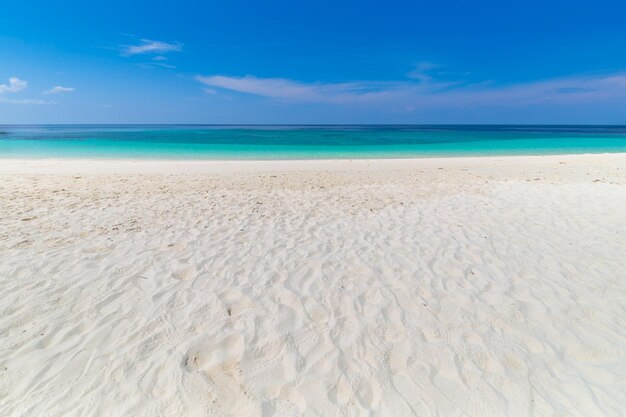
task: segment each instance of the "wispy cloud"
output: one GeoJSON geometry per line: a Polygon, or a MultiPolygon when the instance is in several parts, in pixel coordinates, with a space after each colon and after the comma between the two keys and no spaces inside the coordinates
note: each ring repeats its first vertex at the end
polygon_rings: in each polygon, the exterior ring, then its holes
{"type": "Polygon", "coordinates": [[[177,52],[182,50],[182,44],[177,42],[168,42],[145,39],[141,39],[139,45],[122,45],[122,55],[129,56],[143,54],[162,54],[170,52],[177,52]]]}
{"type": "Polygon", "coordinates": [[[157,62],[153,64],[153,65],[164,68],[173,69],[177,67],[175,66],[170,64],[160,63],[162,62],[157,62]]]}
{"type": "Polygon", "coordinates": [[[260,78],[250,75],[242,77],[232,77],[220,75],[212,76],[197,76],[196,79],[208,87],[216,87],[221,89],[265,97],[303,102],[335,102],[368,101],[379,96],[401,91],[401,84],[386,82],[324,83],[304,83],[282,78],[260,78]]]}
{"type": "Polygon", "coordinates": [[[161,62],[142,62],[135,64],[135,65],[140,68],[146,69],[161,68],[172,69],[176,68],[176,66],[169,64],[168,64],[161,62]]]}
{"type": "Polygon", "coordinates": [[[46,101],[39,99],[12,99],[0,98],[0,103],[16,104],[21,105],[51,105],[58,104],[54,101],[46,101]]]}
{"type": "Polygon", "coordinates": [[[9,84],[0,84],[0,94],[9,93],[15,93],[24,90],[28,85],[27,81],[22,80],[16,77],[9,77],[9,84]]]}
{"type": "Polygon", "coordinates": [[[414,70],[410,71],[407,75],[407,77],[417,80],[421,82],[426,83],[431,82],[433,78],[430,72],[440,66],[436,64],[428,61],[422,61],[416,65],[414,70]]]}
{"type": "Polygon", "coordinates": [[[57,86],[55,86],[50,89],[43,92],[45,93],[42,94],[60,94],[67,93],[75,91],[75,88],[69,87],[57,86]]]}
{"type": "Polygon", "coordinates": [[[437,67],[430,63],[422,63],[417,66],[415,70],[408,74],[411,80],[397,81],[360,81],[341,83],[307,83],[281,78],[261,78],[249,75],[241,77],[218,75],[195,77],[198,81],[210,88],[212,92],[216,89],[248,94],[282,101],[320,103],[375,103],[387,105],[400,105],[412,109],[429,107],[498,106],[515,106],[545,103],[559,103],[564,104],[619,100],[626,100],[626,73],[579,75],[522,83],[499,85],[492,83],[469,84],[463,81],[441,81],[428,72],[437,67]]]}
{"type": "Polygon", "coordinates": [[[576,75],[524,83],[520,83],[501,86],[495,85],[479,85],[456,89],[450,91],[435,100],[430,100],[434,104],[444,105],[449,102],[461,105],[502,105],[515,106],[548,103],[567,104],[600,102],[605,101],[626,100],[626,73],[614,73],[612,74],[576,75]]]}

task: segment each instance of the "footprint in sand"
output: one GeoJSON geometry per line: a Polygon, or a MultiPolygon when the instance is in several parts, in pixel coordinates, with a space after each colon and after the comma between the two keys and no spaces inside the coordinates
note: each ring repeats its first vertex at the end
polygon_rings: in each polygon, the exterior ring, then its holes
{"type": "Polygon", "coordinates": [[[336,405],[341,408],[346,406],[354,397],[354,390],[345,376],[341,375],[337,381],[334,386],[328,393],[328,397],[330,402],[336,405]]]}
{"type": "Polygon", "coordinates": [[[11,381],[8,370],[8,367],[4,366],[5,365],[0,365],[0,399],[8,396],[11,390],[12,386],[11,381]]]}
{"type": "Polygon", "coordinates": [[[189,265],[180,268],[173,273],[173,277],[178,280],[185,281],[183,280],[188,280],[193,277],[196,273],[196,269],[193,265],[189,265]]]}
{"type": "Polygon", "coordinates": [[[356,393],[357,398],[364,408],[369,409],[377,408],[381,395],[380,388],[376,380],[372,378],[360,378],[357,388],[356,393]]]}
{"type": "Polygon", "coordinates": [[[304,302],[304,308],[307,314],[312,321],[316,323],[322,324],[326,323],[329,319],[329,315],[327,311],[313,298],[307,297],[304,302]]]}
{"type": "Polygon", "coordinates": [[[196,345],[189,350],[185,358],[185,367],[191,371],[199,370],[207,372],[211,372],[215,368],[219,366],[225,368],[229,368],[239,361],[244,351],[244,345],[243,336],[236,334],[231,334],[215,344],[211,345],[196,345]]]}
{"type": "Polygon", "coordinates": [[[217,343],[196,345],[190,349],[184,359],[183,364],[186,369],[192,372],[201,372],[206,378],[207,388],[212,394],[216,401],[210,406],[217,416],[236,416],[240,417],[255,416],[260,414],[259,406],[251,397],[241,375],[240,362],[245,349],[243,336],[237,334],[230,334],[217,343]]]}

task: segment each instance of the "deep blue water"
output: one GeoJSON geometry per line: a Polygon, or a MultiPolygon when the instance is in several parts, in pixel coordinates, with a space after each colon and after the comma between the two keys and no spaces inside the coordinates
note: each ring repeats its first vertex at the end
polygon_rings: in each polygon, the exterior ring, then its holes
{"type": "Polygon", "coordinates": [[[136,158],[159,159],[307,159],[330,158],[388,158],[426,156],[501,155],[521,155],[626,152],[626,126],[535,126],[493,125],[448,126],[442,125],[352,126],[257,126],[175,125],[49,125],[26,126],[0,125],[0,158],[136,158]]]}

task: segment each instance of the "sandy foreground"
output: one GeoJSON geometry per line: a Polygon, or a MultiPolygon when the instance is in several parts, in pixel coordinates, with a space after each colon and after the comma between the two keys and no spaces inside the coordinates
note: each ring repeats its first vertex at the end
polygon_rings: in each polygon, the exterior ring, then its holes
{"type": "Polygon", "coordinates": [[[626,154],[600,155],[395,160],[250,162],[162,161],[0,160],[0,416],[472,416],[623,416],[626,412],[626,154]]]}

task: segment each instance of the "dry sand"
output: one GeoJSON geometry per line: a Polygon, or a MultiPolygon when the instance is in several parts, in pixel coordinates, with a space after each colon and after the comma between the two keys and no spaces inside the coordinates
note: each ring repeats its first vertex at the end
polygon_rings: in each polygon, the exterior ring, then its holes
{"type": "Polygon", "coordinates": [[[626,405],[626,154],[609,155],[361,161],[221,162],[0,160],[0,416],[472,416],[624,416],[626,405]]]}

